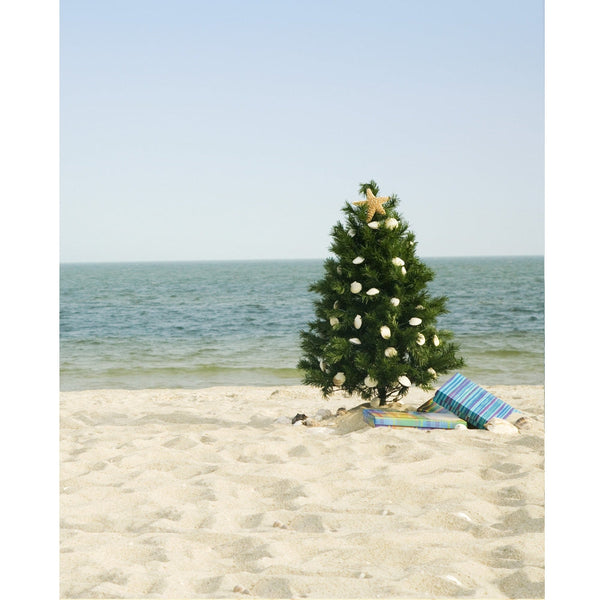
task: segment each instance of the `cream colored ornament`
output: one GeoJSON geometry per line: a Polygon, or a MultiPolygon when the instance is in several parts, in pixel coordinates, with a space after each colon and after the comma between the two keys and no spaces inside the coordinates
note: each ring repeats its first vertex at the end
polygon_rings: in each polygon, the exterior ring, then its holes
{"type": "Polygon", "coordinates": [[[372,296],[379,294],[379,290],[376,288],[370,288],[366,293],[367,295],[372,296]]]}
{"type": "Polygon", "coordinates": [[[339,319],[336,317],[331,317],[329,320],[331,326],[334,327],[338,325],[339,325],[339,319]]]}
{"type": "Polygon", "coordinates": [[[350,237],[354,237],[356,233],[354,229],[350,228],[347,233],[350,237]]]}
{"type": "Polygon", "coordinates": [[[423,310],[424,308],[425,307],[421,305],[417,305],[415,308],[418,310],[423,310]]]}
{"type": "Polygon", "coordinates": [[[390,299],[390,302],[393,306],[397,307],[398,305],[399,307],[400,301],[398,298],[394,297],[390,299]]]}
{"type": "Polygon", "coordinates": [[[417,317],[413,317],[409,320],[409,324],[412,326],[417,326],[421,324],[422,323],[422,319],[417,317]]]}
{"type": "Polygon", "coordinates": [[[426,370],[434,377],[437,377],[437,372],[431,367],[426,370]]]}
{"type": "Polygon", "coordinates": [[[371,229],[375,229],[374,230],[379,228],[379,221],[372,221],[368,223],[368,225],[371,229]]]}
{"type": "Polygon", "coordinates": [[[417,337],[416,342],[419,345],[423,345],[425,342],[426,341],[424,335],[421,333],[419,333],[417,337]]]}
{"type": "Polygon", "coordinates": [[[385,356],[391,358],[397,356],[398,353],[395,347],[389,347],[384,350],[384,352],[385,356]]]}
{"type": "Polygon", "coordinates": [[[349,342],[355,345],[361,345],[361,342],[359,338],[351,338],[350,337],[349,342]]]}
{"type": "Polygon", "coordinates": [[[412,385],[410,379],[406,376],[400,376],[398,382],[404,387],[409,387],[412,385]]]}
{"type": "Polygon", "coordinates": [[[407,273],[407,271],[405,267],[403,266],[402,265],[401,272],[404,277],[407,273]]]}
{"type": "Polygon", "coordinates": [[[433,345],[437,347],[440,343],[440,341],[437,335],[434,335],[432,339],[433,345]]]}
{"type": "Polygon", "coordinates": [[[356,315],[354,319],[354,327],[359,330],[362,325],[362,319],[361,315],[356,315]]]}
{"type": "Polygon", "coordinates": [[[398,221],[394,218],[389,218],[385,220],[385,227],[388,229],[392,230],[398,227],[398,221]]]}
{"type": "Polygon", "coordinates": [[[391,331],[389,327],[384,325],[380,329],[380,333],[383,339],[389,339],[391,336],[391,331]]]}
{"type": "Polygon", "coordinates": [[[377,386],[378,384],[377,380],[369,376],[367,376],[366,378],[365,376],[364,382],[367,387],[373,388],[377,386]]]}
{"type": "Polygon", "coordinates": [[[333,305],[334,310],[339,308],[339,301],[336,300],[333,305]]]}
{"type": "Polygon", "coordinates": [[[362,289],[362,285],[359,282],[355,281],[351,283],[350,287],[350,291],[355,294],[359,293],[362,289]]]}
{"type": "Polygon", "coordinates": [[[405,264],[405,262],[399,257],[395,257],[392,259],[392,263],[396,266],[404,266],[405,264]]]}
{"type": "Polygon", "coordinates": [[[345,382],[346,378],[344,373],[343,372],[339,372],[334,375],[333,380],[334,385],[339,386],[340,386],[345,382]]]}
{"type": "Polygon", "coordinates": [[[352,262],[356,265],[361,264],[365,261],[364,257],[358,256],[355,258],[354,258],[352,262]]]}
{"type": "Polygon", "coordinates": [[[324,360],[323,359],[319,359],[319,366],[321,370],[321,371],[325,372],[326,370],[326,366],[327,366],[324,360]]]}
{"type": "Polygon", "coordinates": [[[356,205],[367,205],[367,222],[370,222],[375,214],[376,213],[383,215],[387,214],[386,213],[382,205],[389,201],[390,197],[375,197],[370,188],[367,188],[366,193],[366,200],[356,201],[353,203],[356,205]]]}

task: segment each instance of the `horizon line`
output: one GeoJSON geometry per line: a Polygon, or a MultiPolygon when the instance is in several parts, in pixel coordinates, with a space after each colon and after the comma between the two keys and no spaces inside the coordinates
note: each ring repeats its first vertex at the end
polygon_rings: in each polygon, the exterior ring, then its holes
{"type": "MultiPolygon", "coordinates": [[[[326,256],[324,257],[273,258],[224,258],[202,259],[153,259],[131,260],[102,260],[76,261],[60,261],[59,265],[107,264],[137,264],[144,263],[148,264],[165,263],[211,263],[220,262],[224,263],[229,262],[280,262],[287,261],[291,262],[296,261],[323,261],[330,257],[326,256]]],[[[430,259],[457,259],[480,258],[544,258],[546,254],[497,254],[475,255],[438,255],[418,256],[421,260],[430,259]]]]}

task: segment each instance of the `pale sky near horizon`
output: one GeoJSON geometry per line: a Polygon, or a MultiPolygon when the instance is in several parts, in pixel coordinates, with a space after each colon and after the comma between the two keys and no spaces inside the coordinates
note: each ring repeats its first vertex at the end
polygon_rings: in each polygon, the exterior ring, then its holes
{"type": "Polygon", "coordinates": [[[321,258],[327,255],[331,228],[341,217],[343,202],[358,200],[358,183],[375,178],[383,195],[398,194],[401,212],[415,232],[421,256],[515,255],[544,253],[544,3],[540,0],[463,0],[306,2],[102,1],[61,1],[60,240],[62,262],[292,258],[321,258]]]}

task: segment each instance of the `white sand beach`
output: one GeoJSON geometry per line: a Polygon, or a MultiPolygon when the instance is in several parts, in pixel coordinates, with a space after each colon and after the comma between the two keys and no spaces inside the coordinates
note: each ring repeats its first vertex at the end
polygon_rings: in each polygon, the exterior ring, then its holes
{"type": "MultiPolygon", "coordinates": [[[[481,430],[433,430],[373,428],[363,422],[361,409],[320,421],[313,427],[285,422],[299,412],[314,417],[320,409],[355,408],[362,400],[341,395],[324,400],[318,390],[302,386],[283,387],[223,387],[195,390],[101,390],[61,393],[61,597],[66,598],[543,598],[544,592],[544,386],[484,386],[490,391],[531,417],[529,428],[510,435],[481,430]]],[[[405,400],[405,408],[415,408],[434,394],[413,390],[405,400]]]]}

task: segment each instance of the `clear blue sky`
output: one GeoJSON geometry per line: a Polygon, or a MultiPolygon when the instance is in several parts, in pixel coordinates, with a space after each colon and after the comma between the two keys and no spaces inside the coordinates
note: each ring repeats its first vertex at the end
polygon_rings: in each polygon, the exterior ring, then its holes
{"type": "Polygon", "coordinates": [[[60,20],[61,115],[60,218],[61,261],[196,260],[255,258],[320,258],[327,255],[331,230],[345,201],[357,200],[358,183],[374,178],[384,194],[397,193],[401,210],[416,234],[421,256],[544,254],[544,6],[541,0],[283,1],[99,1],[62,0],[60,20]]]}

